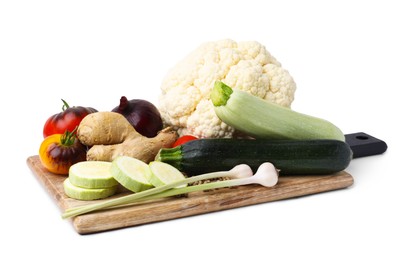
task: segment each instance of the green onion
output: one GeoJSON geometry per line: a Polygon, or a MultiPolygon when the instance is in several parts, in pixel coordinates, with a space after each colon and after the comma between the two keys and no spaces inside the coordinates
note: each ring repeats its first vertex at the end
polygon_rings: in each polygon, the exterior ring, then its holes
{"type": "Polygon", "coordinates": [[[245,185],[252,184],[259,184],[266,187],[272,187],[276,185],[278,180],[278,172],[276,168],[272,164],[267,162],[260,166],[255,174],[247,177],[243,177],[227,180],[216,182],[207,183],[183,188],[172,189],[159,193],[149,196],[143,198],[138,201],[144,201],[152,199],[156,199],[179,195],[197,191],[202,191],[212,189],[245,185]]]}

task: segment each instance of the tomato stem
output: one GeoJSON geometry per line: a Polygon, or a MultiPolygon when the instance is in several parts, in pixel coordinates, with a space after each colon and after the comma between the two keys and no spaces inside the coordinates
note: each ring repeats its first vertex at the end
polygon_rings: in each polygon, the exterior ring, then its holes
{"type": "Polygon", "coordinates": [[[70,108],[70,107],[66,101],[62,99],[61,99],[63,103],[62,110],[64,111],[69,108],[70,108]]]}
{"type": "Polygon", "coordinates": [[[60,141],[62,145],[66,146],[70,146],[74,144],[76,137],[76,132],[78,127],[76,125],[76,128],[71,132],[70,133],[67,129],[65,132],[61,137],[60,141]]]}

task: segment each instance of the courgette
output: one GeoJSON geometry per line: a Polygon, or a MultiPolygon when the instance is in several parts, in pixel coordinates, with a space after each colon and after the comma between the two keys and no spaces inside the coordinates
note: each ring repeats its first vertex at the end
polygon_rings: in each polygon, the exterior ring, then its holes
{"type": "Polygon", "coordinates": [[[173,148],[162,148],[156,156],[156,160],[170,164],[190,176],[196,175],[208,172],[223,171],[229,170],[239,164],[248,164],[255,172],[259,165],[265,162],[271,162],[280,170],[280,174],[329,174],[341,171],[348,166],[352,158],[352,152],[349,145],[344,142],[336,140],[270,140],[260,139],[256,140],[248,139],[197,139],[173,148]]]}
{"type": "Polygon", "coordinates": [[[69,179],[72,184],[79,187],[92,189],[95,188],[107,188],[117,186],[118,182],[114,179],[110,171],[111,164],[110,162],[96,161],[84,161],[76,163],[69,168],[69,179]]]}
{"type": "Polygon", "coordinates": [[[244,133],[256,138],[277,139],[294,139],[298,140],[317,139],[334,139],[344,141],[345,139],[343,132],[336,126],[330,122],[323,119],[300,113],[274,103],[272,103],[243,91],[237,89],[233,89],[220,81],[217,81],[211,93],[211,98],[216,114],[223,122],[244,133]]]}
{"type": "Polygon", "coordinates": [[[149,181],[151,174],[149,166],[144,162],[138,159],[126,156],[118,156],[113,162],[110,170],[113,177],[124,187],[131,191],[136,192],[140,192],[154,187],[149,181]]]}
{"type": "Polygon", "coordinates": [[[115,186],[104,188],[84,188],[73,185],[70,181],[69,178],[66,178],[63,183],[63,186],[65,194],[69,197],[78,200],[82,200],[87,201],[101,199],[109,197],[115,194],[117,190],[117,186],[115,186]]]}

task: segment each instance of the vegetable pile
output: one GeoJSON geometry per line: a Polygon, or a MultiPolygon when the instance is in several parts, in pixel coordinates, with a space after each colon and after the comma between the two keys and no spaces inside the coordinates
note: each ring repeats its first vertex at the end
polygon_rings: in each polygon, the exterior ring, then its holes
{"type": "Polygon", "coordinates": [[[240,185],[257,184],[269,187],[276,185],[279,174],[333,174],[346,168],[352,159],[352,151],[344,141],[344,136],[341,130],[329,121],[290,110],[296,86],[291,76],[263,46],[256,42],[238,43],[228,40],[204,44],[171,70],[163,82],[158,107],[146,100],[121,97],[120,104],[111,111],[101,111],[88,107],[71,107],[64,101],[63,111],[49,118],[44,125],[44,139],[40,146],[39,155],[42,165],[51,173],[69,175],[63,184],[67,197],[80,200],[95,200],[110,197],[122,186],[133,193],[129,195],[67,210],[63,215],[64,219],[102,209],[199,191],[240,185]],[[216,179],[220,180],[206,183],[201,181],[216,179]]]}

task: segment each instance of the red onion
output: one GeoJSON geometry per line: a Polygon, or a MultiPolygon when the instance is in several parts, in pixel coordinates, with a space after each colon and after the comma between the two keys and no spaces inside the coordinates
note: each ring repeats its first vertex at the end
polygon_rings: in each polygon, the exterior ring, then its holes
{"type": "Polygon", "coordinates": [[[135,129],[138,132],[144,136],[148,137],[152,137],[156,136],[159,131],[162,130],[163,126],[162,120],[159,112],[155,105],[148,101],[139,99],[128,100],[125,96],[122,96],[120,100],[120,104],[111,111],[116,112],[122,114],[131,124],[135,129]]]}

